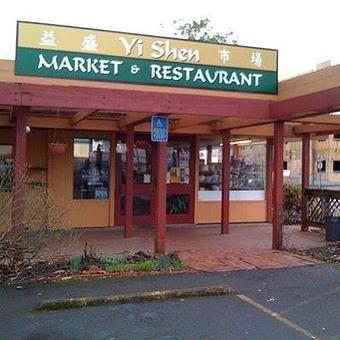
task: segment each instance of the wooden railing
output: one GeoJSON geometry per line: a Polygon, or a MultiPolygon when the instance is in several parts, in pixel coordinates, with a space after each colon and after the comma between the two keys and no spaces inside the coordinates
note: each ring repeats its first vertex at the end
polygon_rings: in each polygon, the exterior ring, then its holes
{"type": "Polygon", "coordinates": [[[307,204],[307,217],[308,225],[318,227],[325,228],[325,221],[326,217],[340,216],[340,191],[336,190],[322,189],[306,189],[304,192],[304,198],[307,204]]]}

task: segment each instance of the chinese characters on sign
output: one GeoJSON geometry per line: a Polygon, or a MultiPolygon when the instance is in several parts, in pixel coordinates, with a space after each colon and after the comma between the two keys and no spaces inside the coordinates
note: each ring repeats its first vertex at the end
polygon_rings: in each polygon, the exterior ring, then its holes
{"type": "Polygon", "coordinates": [[[97,52],[98,50],[98,44],[96,40],[96,36],[93,34],[91,34],[83,38],[82,46],[81,50],[86,51],[92,51],[97,52]]]}
{"type": "Polygon", "coordinates": [[[56,40],[55,35],[54,37],[54,32],[55,31],[51,30],[50,31],[44,30],[41,36],[40,42],[39,45],[46,46],[53,46],[53,47],[57,46],[55,42],[56,40]]]}

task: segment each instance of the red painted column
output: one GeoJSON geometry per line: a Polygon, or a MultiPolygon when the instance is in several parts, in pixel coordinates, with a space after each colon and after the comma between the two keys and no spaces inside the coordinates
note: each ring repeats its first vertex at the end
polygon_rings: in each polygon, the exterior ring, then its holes
{"type": "Polygon", "coordinates": [[[125,216],[124,237],[129,238],[133,237],[133,191],[134,181],[133,160],[134,156],[133,152],[134,144],[134,127],[128,125],[127,129],[126,140],[127,149],[126,158],[126,184],[125,203],[125,216]]]}
{"type": "Polygon", "coordinates": [[[222,144],[223,142],[222,151],[222,190],[221,213],[221,234],[229,234],[229,208],[230,204],[229,200],[230,196],[229,192],[230,190],[230,147],[231,135],[230,130],[224,130],[222,133],[222,144]]]}
{"type": "Polygon", "coordinates": [[[278,121],[274,123],[274,167],[273,200],[273,219],[272,226],[273,224],[272,239],[272,249],[278,249],[282,248],[283,234],[283,163],[284,141],[284,122],[278,121]]]}
{"type": "Polygon", "coordinates": [[[165,253],[166,249],[166,203],[167,185],[166,181],[167,169],[167,142],[159,142],[156,146],[156,176],[155,180],[156,184],[155,189],[155,235],[155,253],[165,253]]]}
{"type": "Polygon", "coordinates": [[[309,184],[310,152],[310,135],[308,134],[303,134],[302,137],[302,170],[301,193],[301,197],[302,201],[301,210],[301,231],[309,232],[308,219],[307,202],[304,197],[304,192],[306,188],[308,188],[309,184]]]}
{"type": "Polygon", "coordinates": [[[14,107],[15,117],[15,159],[14,166],[13,189],[12,212],[12,233],[13,237],[18,237],[22,231],[24,227],[24,181],[26,162],[26,115],[29,110],[29,107],[14,107]]]}
{"type": "Polygon", "coordinates": [[[267,211],[266,216],[267,214],[267,222],[270,223],[272,222],[273,212],[272,213],[273,206],[272,202],[273,198],[273,139],[271,138],[267,138],[266,153],[266,193],[267,211]]]}

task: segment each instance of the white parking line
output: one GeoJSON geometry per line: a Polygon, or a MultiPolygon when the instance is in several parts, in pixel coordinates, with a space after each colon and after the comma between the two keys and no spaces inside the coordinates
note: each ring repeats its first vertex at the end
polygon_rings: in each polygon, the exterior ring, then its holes
{"type": "Polygon", "coordinates": [[[243,301],[251,305],[275,319],[279,321],[285,325],[298,332],[311,339],[320,339],[316,336],[315,336],[305,329],[284,317],[278,313],[273,311],[259,303],[248,297],[242,294],[236,294],[235,296],[237,297],[243,301]]]}

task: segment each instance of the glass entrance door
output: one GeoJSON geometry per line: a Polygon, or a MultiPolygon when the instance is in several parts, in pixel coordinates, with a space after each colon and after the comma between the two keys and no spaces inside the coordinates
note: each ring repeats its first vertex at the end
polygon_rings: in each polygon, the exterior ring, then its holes
{"type": "Polygon", "coordinates": [[[174,138],[176,137],[170,139],[168,146],[168,160],[167,183],[167,223],[172,224],[193,223],[194,219],[194,158],[195,160],[194,140],[190,138],[174,138]]]}
{"type": "MultiPolygon", "coordinates": [[[[150,224],[152,219],[153,204],[152,195],[153,169],[152,165],[153,161],[153,144],[144,136],[135,136],[134,147],[133,170],[134,186],[133,191],[134,193],[133,202],[134,224],[139,225],[150,224]]],[[[126,182],[126,154],[123,149],[123,153],[116,153],[116,225],[123,225],[125,218],[125,204],[126,182]]],[[[125,141],[125,136],[118,137],[118,142],[124,145],[125,141]]]]}
{"type": "MultiPolygon", "coordinates": [[[[186,223],[193,223],[194,207],[194,140],[190,138],[182,138],[171,138],[168,143],[168,149],[167,194],[167,223],[171,224],[186,223]]],[[[133,162],[134,170],[134,192],[133,203],[134,225],[145,225],[153,223],[155,176],[154,169],[156,145],[150,141],[149,135],[136,135],[134,143],[134,158],[133,162]]],[[[115,206],[116,216],[116,225],[123,225],[125,217],[126,168],[126,153],[116,153],[116,202],[115,206]]],[[[125,137],[120,135],[117,139],[121,144],[125,144],[125,137]]]]}

